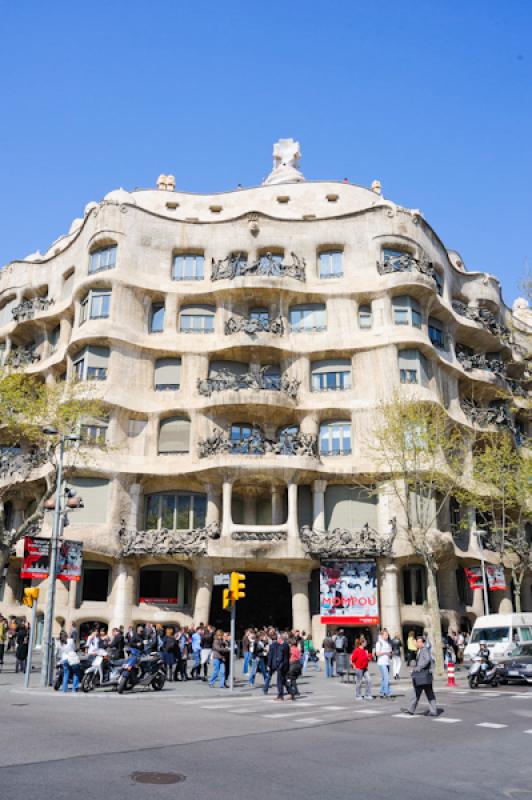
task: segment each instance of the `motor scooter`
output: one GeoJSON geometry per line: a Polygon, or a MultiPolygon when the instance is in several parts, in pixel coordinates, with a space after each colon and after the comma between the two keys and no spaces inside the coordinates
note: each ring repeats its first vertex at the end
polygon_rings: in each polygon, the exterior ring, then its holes
{"type": "Polygon", "coordinates": [[[491,665],[485,656],[477,656],[473,661],[468,674],[468,685],[473,689],[482,684],[489,686],[497,687],[501,679],[501,668],[496,664],[491,665]]]}
{"type": "Polygon", "coordinates": [[[100,649],[96,653],[93,659],[92,664],[85,672],[81,681],[81,688],[86,694],[96,688],[116,688],[120,679],[126,659],[112,659],[106,650],[100,649]]]}
{"type": "Polygon", "coordinates": [[[152,687],[155,691],[160,691],[164,686],[166,678],[165,666],[159,653],[155,652],[150,654],[143,655],[138,651],[132,651],[130,657],[122,667],[121,675],[117,687],[117,693],[121,694],[127,689],[132,689],[136,686],[152,687]]]}

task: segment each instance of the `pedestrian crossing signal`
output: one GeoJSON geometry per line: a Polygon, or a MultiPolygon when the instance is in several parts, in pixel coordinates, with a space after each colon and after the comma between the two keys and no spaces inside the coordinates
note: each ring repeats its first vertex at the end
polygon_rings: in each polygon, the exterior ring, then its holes
{"type": "Polygon", "coordinates": [[[232,597],[234,601],[245,598],[246,596],[245,590],[246,588],[245,580],[247,575],[236,572],[232,572],[230,578],[230,590],[232,597]]]}

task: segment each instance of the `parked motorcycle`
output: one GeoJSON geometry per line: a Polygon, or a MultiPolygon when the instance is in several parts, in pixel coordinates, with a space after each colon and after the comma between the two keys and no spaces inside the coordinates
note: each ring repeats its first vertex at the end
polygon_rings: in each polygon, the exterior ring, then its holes
{"type": "Polygon", "coordinates": [[[123,666],[120,678],[117,687],[117,691],[120,695],[127,689],[132,689],[136,686],[152,687],[156,692],[162,690],[166,679],[165,668],[162,658],[159,653],[152,653],[148,655],[133,654],[123,666]]]}
{"type": "MultiPolygon", "coordinates": [[[[56,666],[56,672],[55,677],[53,683],[53,688],[56,692],[61,688],[63,681],[64,672],[62,663],[58,662],[56,666]]],[[[90,668],[92,664],[92,659],[84,655],[80,656],[80,669],[81,681],[83,678],[85,671],[90,668]]]]}
{"type": "Polygon", "coordinates": [[[81,688],[86,694],[98,687],[104,688],[115,687],[118,685],[126,659],[115,660],[110,657],[106,650],[98,650],[91,665],[85,672],[81,681],[81,688]]]}
{"type": "Polygon", "coordinates": [[[473,689],[482,684],[489,686],[497,687],[501,679],[502,669],[497,664],[491,665],[486,657],[480,656],[475,658],[469,670],[468,679],[469,686],[473,689]]]}

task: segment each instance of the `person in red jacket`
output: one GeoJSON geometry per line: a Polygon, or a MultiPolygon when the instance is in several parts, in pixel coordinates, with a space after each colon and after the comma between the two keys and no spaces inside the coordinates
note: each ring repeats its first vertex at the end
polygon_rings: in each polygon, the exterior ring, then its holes
{"type": "Polygon", "coordinates": [[[361,691],[363,680],[365,683],[365,700],[373,700],[371,682],[370,676],[368,668],[369,662],[369,658],[368,653],[362,645],[361,639],[355,639],[355,647],[351,656],[351,662],[353,666],[355,674],[355,694],[356,700],[362,700],[363,698],[361,691]]]}

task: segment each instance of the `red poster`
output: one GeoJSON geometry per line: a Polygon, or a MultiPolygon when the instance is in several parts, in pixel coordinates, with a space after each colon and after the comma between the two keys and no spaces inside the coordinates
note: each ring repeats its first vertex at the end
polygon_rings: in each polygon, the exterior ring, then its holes
{"type": "Polygon", "coordinates": [[[480,567],[471,567],[469,568],[465,567],[464,571],[471,589],[482,589],[483,585],[482,572],[480,567]]]}
{"type": "Polygon", "coordinates": [[[39,580],[48,577],[49,569],[49,559],[50,539],[27,536],[24,539],[24,557],[21,572],[21,578],[26,579],[35,579],[39,580]]]}

